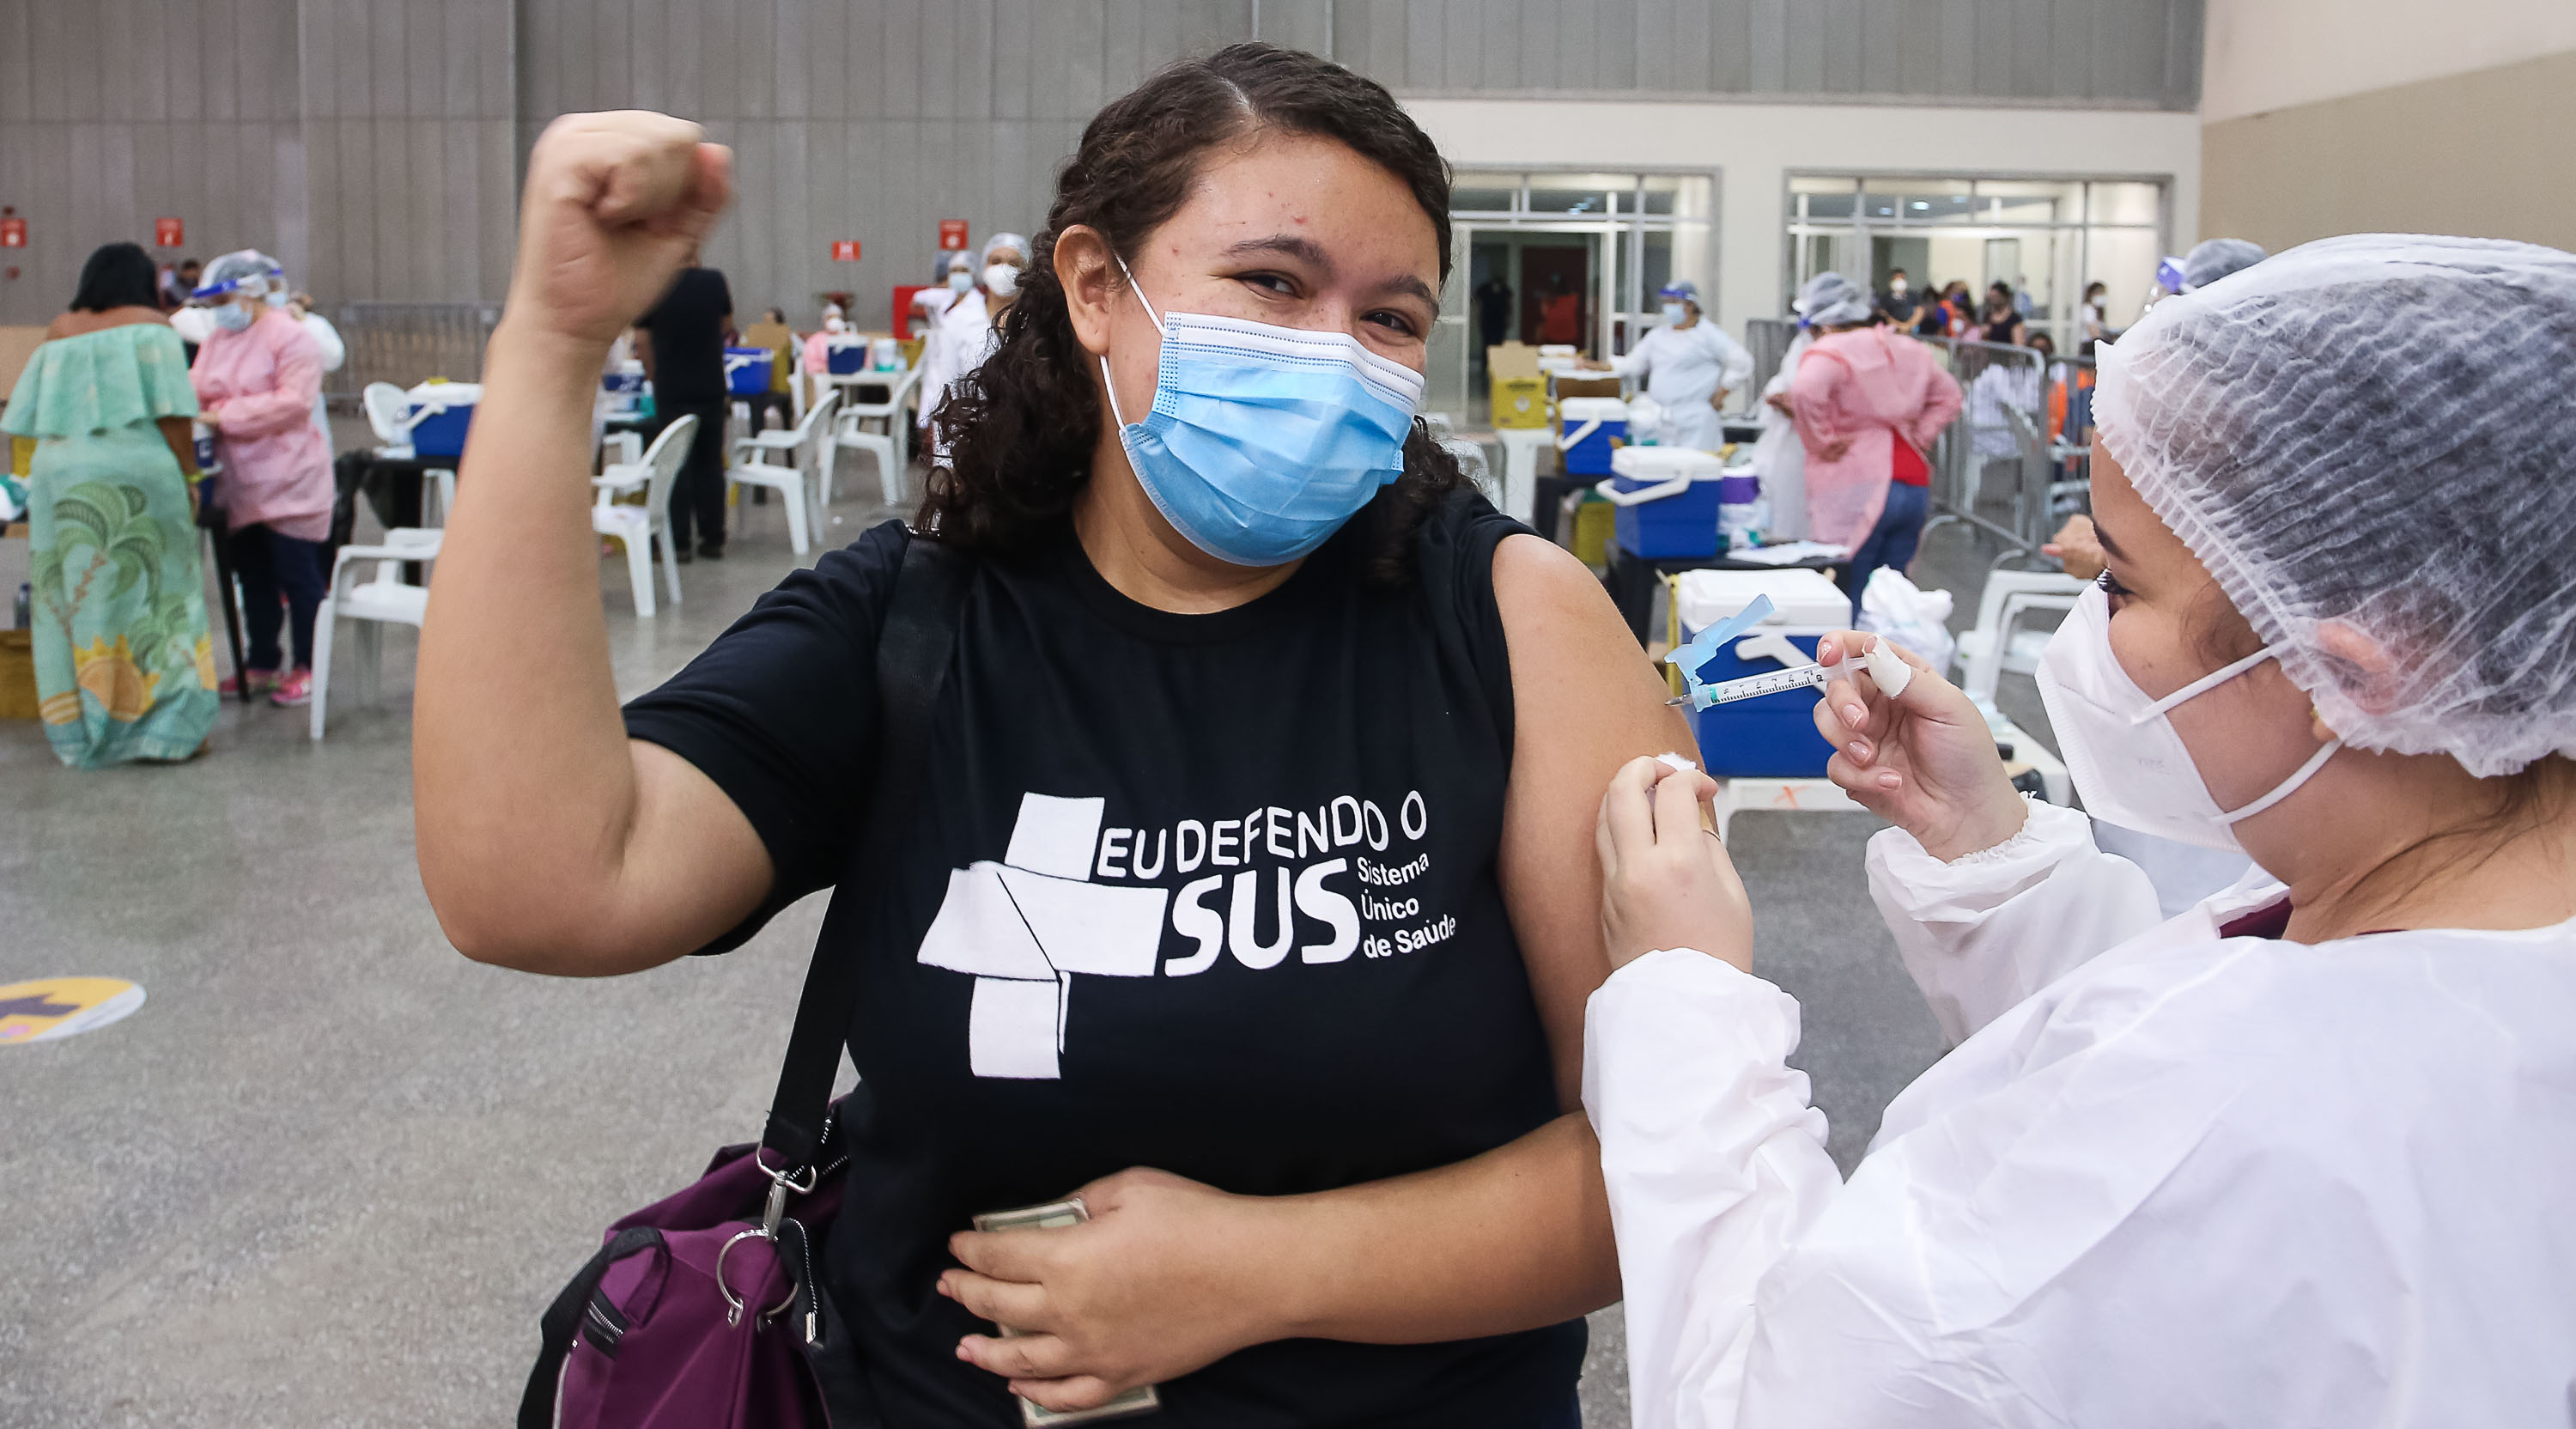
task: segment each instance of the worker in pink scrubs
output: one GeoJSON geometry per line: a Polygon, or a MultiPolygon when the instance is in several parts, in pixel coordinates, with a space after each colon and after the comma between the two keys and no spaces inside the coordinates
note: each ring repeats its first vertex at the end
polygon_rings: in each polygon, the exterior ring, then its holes
{"type": "Polygon", "coordinates": [[[313,420],[323,366],[318,342],[285,309],[266,302],[267,292],[283,286],[282,268],[264,254],[245,249],[213,261],[194,297],[215,303],[215,327],[201,345],[190,373],[205,422],[214,428],[222,475],[219,491],[233,566],[240,581],[248,649],[236,679],[252,693],[268,692],[274,704],[296,707],[310,703],[314,626],[325,579],[320,557],[328,534],[334,493],[329,442],[313,420]],[[281,594],[293,619],[293,664],[288,668],[280,646],[281,594]]]}
{"type": "Polygon", "coordinates": [[[1811,539],[1845,547],[1851,554],[1842,578],[1857,618],[1870,573],[1883,566],[1903,571],[1910,563],[1929,514],[1930,452],[1941,431],[1957,416],[1963,403],[1960,387],[1940,366],[1930,346],[1875,325],[1869,293],[1835,273],[1824,273],[1811,280],[1801,299],[1801,312],[1820,336],[1801,358],[1789,391],[1796,429],[1804,447],[1806,496],[1811,539]]]}

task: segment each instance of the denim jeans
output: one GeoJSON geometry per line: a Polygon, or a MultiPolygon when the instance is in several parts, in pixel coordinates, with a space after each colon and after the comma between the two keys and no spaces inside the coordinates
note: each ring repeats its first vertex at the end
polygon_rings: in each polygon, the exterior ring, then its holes
{"type": "Polygon", "coordinates": [[[1892,482],[1879,520],[1853,554],[1844,576],[1844,588],[1852,602],[1853,618],[1856,626],[1869,575],[1880,567],[1891,567],[1903,572],[1913,559],[1929,513],[1929,487],[1892,482]]]}

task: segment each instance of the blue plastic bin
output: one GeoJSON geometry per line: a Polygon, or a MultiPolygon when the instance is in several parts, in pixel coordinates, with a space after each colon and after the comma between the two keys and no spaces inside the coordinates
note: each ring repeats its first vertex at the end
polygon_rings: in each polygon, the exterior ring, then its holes
{"type": "Polygon", "coordinates": [[[1560,426],[1558,444],[1565,472],[1572,476],[1604,477],[1612,473],[1612,454],[1618,444],[1625,441],[1628,428],[1626,403],[1617,398],[1567,398],[1559,400],[1560,426]]]}
{"type": "Polygon", "coordinates": [[[758,397],[769,392],[774,356],[770,350],[763,348],[728,347],[724,351],[725,386],[729,394],[736,397],[758,397]]]}
{"type": "Polygon", "coordinates": [[[428,383],[410,390],[414,420],[410,432],[416,457],[422,461],[460,459],[481,389],[476,384],[450,383],[428,383]]]}
{"type": "MultiPolygon", "coordinates": [[[[1686,641],[1705,624],[1731,616],[1757,591],[1771,596],[1789,622],[1768,622],[1725,644],[1699,670],[1700,679],[1709,684],[1784,669],[1777,659],[1741,660],[1734,653],[1742,639],[1765,633],[1781,634],[1811,660],[1821,637],[1844,624],[1849,604],[1829,578],[1810,570],[1757,572],[1689,572],[1682,577],[1681,626],[1686,641]],[[1729,593],[1711,605],[1697,596],[1716,587],[1729,593]]],[[[1703,766],[1714,777],[1822,778],[1834,749],[1814,728],[1813,709],[1822,692],[1813,686],[1715,706],[1692,715],[1703,766]]]]}
{"type": "Polygon", "coordinates": [[[1614,541],[1622,551],[1643,558],[1704,558],[1716,555],[1720,545],[1721,462],[1711,454],[1685,448],[1659,447],[1623,447],[1614,454],[1612,477],[1605,492],[1615,504],[1614,541]],[[1660,488],[1676,488],[1669,493],[1631,504],[1620,498],[1660,488]]]}
{"type": "MultiPolygon", "coordinates": [[[[1823,777],[1834,748],[1815,730],[1813,711],[1821,692],[1811,686],[1715,706],[1693,716],[1704,768],[1714,777],[1823,777]]],[[[1780,670],[1776,661],[1743,662],[1734,658],[1729,647],[1702,667],[1702,679],[1714,682],[1780,670]]],[[[1812,635],[1790,634],[1789,639],[1812,659],[1822,632],[1812,635]]]]}

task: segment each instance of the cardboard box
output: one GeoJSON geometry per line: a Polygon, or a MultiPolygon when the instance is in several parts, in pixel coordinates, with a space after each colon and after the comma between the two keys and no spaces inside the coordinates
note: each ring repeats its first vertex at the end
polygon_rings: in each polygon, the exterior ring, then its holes
{"type": "Polygon", "coordinates": [[[1539,378],[1538,349],[1534,346],[1515,341],[1489,346],[1487,352],[1489,376],[1495,379],[1524,377],[1539,378]]]}
{"type": "Polygon", "coordinates": [[[1560,374],[1554,378],[1552,396],[1559,401],[1572,397],[1617,399],[1623,396],[1621,381],[1615,374],[1605,373],[1579,376],[1560,374]]]}
{"type": "Polygon", "coordinates": [[[1534,375],[1493,378],[1491,385],[1491,425],[1497,429],[1538,429],[1550,425],[1544,380],[1534,375]]]}
{"type": "Polygon", "coordinates": [[[32,652],[32,633],[24,630],[0,630],[0,719],[34,720],[38,717],[38,699],[32,652]]]}

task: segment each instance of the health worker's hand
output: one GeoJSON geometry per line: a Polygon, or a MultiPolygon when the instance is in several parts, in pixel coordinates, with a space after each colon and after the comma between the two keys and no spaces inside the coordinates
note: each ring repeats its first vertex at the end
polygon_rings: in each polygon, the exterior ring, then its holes
{"type": "Polygon", "coordinates": [[[1850,451],[1853,443],[1851,438],[1836,438],[1830,442],[1817,454],[1825,460],[1830,461],[1839,460],[1850,451]]]}
{"type": "Polygon", "coordinates": [[[519,328],[606,346],[666,290],[693,248],[710,232],[730,197],[730,150],[703,142],[700,126],[655,112],[624,111],[561,116],[548,126],[531,153],[521,213],[520,242],[504,320],[519,328]]]}
{"type": "Polygon", "coordinates": [[[1262,1267],[1289,1239],[1273,1232],[1284,1209],[1272,1198],[1238,1196],[1159,1170],[1137,1168],[1091,1183],[1078,1191],[1092,1219],[1067,1228],[957,1233],[949,1247],[966,1268],[944,1272],[937,1288],[979,1317],[1024,1332],[1015,1336],[973,1335],[960,1340],[958,1357],[1009,1380],[1010,1390],[1046,1408],[1062,1411],[1093,1407],[1134,1386],[1171,1380],[1246,1346],[1286,1336],[1292,1327],[1274,1321],[1279,1297],[1263,1293],[1262,1267]]]}
{"type": "Polygon", "coordinates": [[[2059,559],[2067,574],[2088,580],[2098,577],[2106,566],[2106,559],[2090,516],[2077,514],[2069,517],[2050,542],[2041,546],[2042,553],[2059,559]]]}
{"type": "Polygon", "coordinates": [[[1835,749],[1826,774],[1865,808],[1912,834],[1934,857],[1947,861],[2000,844],[2019,831],[2027,816],[2027,805],[2011,784],[1987,723],[1969,699],[1911,652],[1889,641],[1886,646],[1914,670],[1899,698],[1889,699],[1856,657],[1883,637],[1843,630],[1820,639],[1817,662],[1835,671],[1814,711],[1815,727],[1835,749]]]}
{"type": "Polygon", "coordinates": [[[1602,921],[1604,941],[1614,970],[1651,951],[1688,947],[1750,971],[1752,926],[1748,897],[1720,839],[1703,819],[1704,805],[1719,791],[1715,781],[1699,770],[1679,771],[1650,756],[1631,760],[1615,775],[1603,799],[1596,827],[1596,845],[1604,870],[1602,921]]]}
{"type": "Polygon", "coordinates": [[[1724,403],[1731,394],[1731,390],[1720,386],[1709,399],[1709,404],[1713,410],[1723,410],[1724,403]]]}

